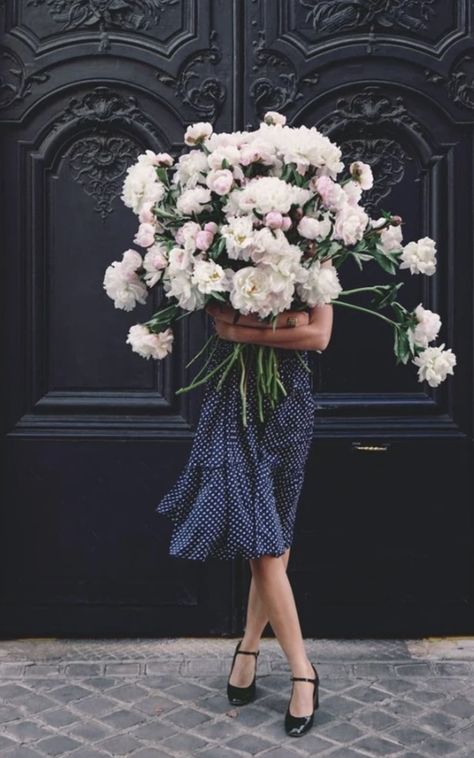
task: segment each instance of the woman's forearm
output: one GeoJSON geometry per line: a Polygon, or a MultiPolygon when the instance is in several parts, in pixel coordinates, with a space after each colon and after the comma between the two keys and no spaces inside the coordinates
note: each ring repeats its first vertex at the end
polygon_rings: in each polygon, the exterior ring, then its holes
{"type": "Polygon", "coordinates": [[[289,349],[312,350],[322,350],[326,347],[324,332],[309,324],[307,325],[291,328],[280,328],[274,332],[272,328],[260,329],[255,329],[250,327],[227,325],[218,327],[218,333],[225,339],[238,342],[251,342],[255,344],[289,349]]]}

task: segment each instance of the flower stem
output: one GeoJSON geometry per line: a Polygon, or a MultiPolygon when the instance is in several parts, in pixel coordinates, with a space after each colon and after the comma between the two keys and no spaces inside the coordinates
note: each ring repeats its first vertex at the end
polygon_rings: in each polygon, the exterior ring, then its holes
{"type": "Polygon", "coordinates": [[[339,305],[357,310],[371,314],[378,317],[396,327],[398,323],[390,319],[382,314],[378,313],[377,312],[351,303],[347,303],[342,301],[338,301],[336,298],[330,301],[332,305],[339,305]]]}

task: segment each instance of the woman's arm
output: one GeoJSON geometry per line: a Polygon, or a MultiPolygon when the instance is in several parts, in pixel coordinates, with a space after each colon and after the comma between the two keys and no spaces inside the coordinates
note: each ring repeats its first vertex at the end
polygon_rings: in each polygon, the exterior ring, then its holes
{"type": "Polygon", "coordinates": [[[329,343],[332,331],[333,315],[333,307],[330,303],[320,306],[315,306],[310,309],[310,319],[307,325],[277,328],[275,331],[270,327],[259,329],[251,327],[229,324],[219,319],[215,322],[216,330],[219,336],[227,340],[239,342],[250,342],[257,344],[281,348],[307,350],[325,350],[329,343]]]}
{"type": "MultiPolygon", "coordinates": [[[[212,306],[212,314],[215,318],[215,325],[218,335],[227,340],[239,342],[250,342],[257,344],[290,349],[325,350],[331,339],[333,323],[333,306],[329,304],[311,307],[308,315],[303,311],[286,311],[278,316],[276,331],[270,326],[262,326],[255,313],[240,317],[247,323],[233,324],[229,317],[223,318],[219,307],[212,306]],[[296,314],[297,325],[293,327],[287,327],[286,318],[290,313],[296,314]],[[250,326],[246,325],[253,320],[259,322],[250,326]],[[255,329],[255,324],[261,328],[255,329]],[[308,321],[303,320],[304,315],[308,321]]],[[[320,265],[324,267],[333,265],[329,258],[320,265]]]]}
{"type": "MultiPolygon", "coordinates": [[[[221,304],[215,303],[210,303],[204,308],[212,317],[228,324],[234,325],[234,317],[237,312],[230,304],[226,303],[221,304]]],[[[295,327],[309,324],[309,314],[307,311],[293,310],[286,310],[277,315],[276,324],[276,328],[288,327],[287,319],[292,318],[295,327]]],[[[240,314],[236,325],[265,329],[272,328],[271,324],[262,320],[256,313],[250,313],[246,315],[240,314]]]]}

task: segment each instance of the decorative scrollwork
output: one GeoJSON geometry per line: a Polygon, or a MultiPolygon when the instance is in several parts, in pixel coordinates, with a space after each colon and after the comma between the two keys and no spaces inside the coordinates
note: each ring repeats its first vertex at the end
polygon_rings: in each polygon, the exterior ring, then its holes
{"type": "Polygon", "coordinates": [[[301,6],[309,9],[306,15],[306,23],[310,23],[315,31],[327,33],[335,33],[349,29],[353,30],[357,28],[370,26],[385,28],[399,28],[414,32],[425,30],[431,17],[435,12],[433,6],[434,0],[300,0],[301,6]]]}
{"type": "Polygon", "coordinates": [[[123,131],[124,126],[132,127],[135,131],[138,125],[148,134],[153,134],[160,143],[162,139],[153,122],[139,109],[135,97],[131,96],[126,98],[105,86],[98,86],[80,98],[72,98],[63,113],[51,124],[51,131],[73,126],[75,130],[80,129],[86,133],[73,144],[68,153],[69,164],[75,181],[79,182],[86,193],[94,198],[96,204],[94,210],[99,213],[103,221],[112,210],[112,203],[120,193],[127,167],[134,162],[143,148],[131,138],[118,133],[112,134],[113,130],[123,131]]]}
{"type": "Polygon", "coordinates": [[[110,131],[110,127],[127,125],[132,126],[140,125],[149,133],[154,134],[159,141],[160,135],[153,121],[146,116],[139,108],[135,96],[125,97],[106,86],[98,86],[80,98],[73,97],[64,111],[51,125],[52,130],[58,129],[62,126],[72,123],[78,127],[89,126],[99,127],[103,123],[110,131]]]}
{"type": "Polygon", "coordinates": [[[342,98],[337,102],[336,109],[318,124],[318,128],[340,144],[344,162],[359,160],[366,162],[373,168],[374,178],[373,188],[365,195],[364,204],[373,215],[379,210],[381,200],[390,194],[391,189],[403,179],[407,162],[413,160],[393,133],[403,125],[413,132],[422,133],[421,125],[408,113],[401,97],[390,98],[383,90],[377,87],[367,87],[349,99],[342,98]]]}
{"type": "Polygon", "coordinates": [[[226,98],[226,88],[222,80],[218,79],[209,68],[218,65],[223,57],[217,41],[217,32],[213,29],[210,34],[209,48],[199,51],[188,60],[176,77],[161,70],[156,72],[156,78],[162,83],[172,88],[181,100],[201,116],[212,121],[220,111],[226,98]]]}
{"type": "Polygon", "coordinates": [[[86,193],[94,198],[95,204],[94,210],[99,213],[103,221],[112,211],[112,203],[121,193],[123,183],[128,166],[135,162],[140,152],[139,146],[130,139],[119,136],[112,136],[105,134],[93,134],[74,143],[67,156],[74,180],[80,184],[86,193]]]}
{"type": "Polygon", "coordinates": [[[257,39],[253,41],[254,51],[254,59],[253,72],[264,69],[264,75],[254,79],[250,87],[250,95],[254,101],[257,114],[260,118],[268,110],[284,111],[290,105],[303,96],[300,90],[303,85],[316,85],[319,81],[319,74],[314,72],[303,77],[298,76],[294,65],[288,57],[266,46],[266,40],[264,31],[259,31],[257,39]]]}
{"type": "Polygon", "coordinates": [[[91,28],[96,27],[103,31],[114,28],[118,29],[138,31],[147,29],[159,23],[161,15],[165,9],[178,3],[179,0],[27,0],[27,5],[39,6],[46,4],[49,12],[55,21],[63,24],[62,30],[69,30],[81,27],[91,28]]]}
{"type": "Polygon", "coordinates": [[[338,99],[336,109],[324,119],[321,125],[326,131],[342,130],[349,126],[365,131],[367,127],[372,129],[400,124],[404,124],[414,131],[421,133],[422,129],[420,124],[410,115],[405,106],[401,96],[391,98],[379,87],[369,85],[349,99],[344,98],[338,99]]]}
{"type": "Polygon", "coordinates": [[[2,62],[0,77],[0,109],[4,109],[9,107],[15,103],[21,101],[30,94],[34,83],[43,83],[49,79],[49,74],[43,73],[27,72],[27,65],[18,56],[8,49],[2,49],[0,55],[2,62]]]}
{"type": "Polygon", "coordinates": [[[448,95],[454,102],[471,110],[474,110],[474,58],[467,54],[446,77],[429,70],[425,71],[426,79],[432,83],[445,85],[447,89],[448,95]],[[464,70],[470,66],[470,71],[464,70]]]}

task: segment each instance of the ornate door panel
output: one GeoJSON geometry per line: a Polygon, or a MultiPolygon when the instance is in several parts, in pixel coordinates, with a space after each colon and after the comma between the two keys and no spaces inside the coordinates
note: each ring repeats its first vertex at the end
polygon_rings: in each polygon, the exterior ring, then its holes
{"type": "MultiPolygon", "coordinates": [[[[431,278],[404,273],[401,300],[413,308],[419,301],[442,316],[441,338],[458,356],[457,374],[436,390],[417,382],[415,365],[395,367],[391,335],[382,321],[335,306],[334,338],[325,354],[315,356],[314,387],[318,397],[314,443],[303,492],[290,571],[307,634],[385,634],[466,631],[473,618],[472,374],[472,249],[474,78],[471,4],[467,0],[447,3],[440,0],[377,2],[307,0],[246,2],[246,81],[245,124],[255,124],[267,109],[283,111],[291,124],[315,125],[342,146],[344,158],[361,159],[371,164],[377,181],[366,197],[373,218],[386,208],[403,215],[405,241],[429,235],[438,241],[438,272],[431,278]]],[[[356,265],[341,272],[343,288],[357,287],[362,278],[356,265]]],[[[381,269],[365,270],[363,276],[373,283],[393,281],[381,269]]]]}
{"type": "Polygon", "coordinates": [[[6,633],[197,633],[228,629],[233,615],[228,592],[233,585],[231,566],[213,569],[178,560],[171,567],[166,557],[167,537],[152,508],[185,460],[199,406],[197,393],[174,397],[174,390],[183,383],[184,367],[207,328],[204,318],[180,322],[173,358],[163,363],[143,361],[124,343],[130,324],[148,319],[159,303],[152,301],[130,313],[116,311],[101,286],[105,268],[133,243],[137,219],[119,199],[126,169],[144,149],[178,151],[188,122],[214,120],[221,130],[234,128],[233,19],[225,0],[156,0],[115,3],[20,1],[3,3],[3,44],[0,101],[2,109],[2,160],[5,176],[1,226],[4,239],[2,344],[6,358],[3,365],[3,484],[1,570],[2,631],[6,633]]]}

